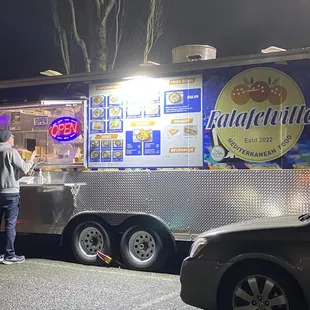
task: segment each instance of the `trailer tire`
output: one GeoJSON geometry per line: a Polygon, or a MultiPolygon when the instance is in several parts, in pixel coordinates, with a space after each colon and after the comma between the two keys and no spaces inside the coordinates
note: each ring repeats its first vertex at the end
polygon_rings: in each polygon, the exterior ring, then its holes
{"type": "Polygon", "coordinates": [[[112,246],[111,239],[106,229],[99,223],[95,221],[89,221],[77,225],[73,231],[72,236],[72,250],[75,257],[78,262],[83,264],[92,265],[106,265],[97,255],[98,250],[109,256],[112,256],[112,246]]]}
{"type": "Polygon", "coordinates": [[[164,251],[164,245],[165,241],[161,234],[153,229],[140,226],[133,226],[128,229],[123,235],[120,244],[120,251],[123,261],[127,267],[134,270],[149,271],[155,271],[161,268],[166,261],[168,251],[164,251]]]}

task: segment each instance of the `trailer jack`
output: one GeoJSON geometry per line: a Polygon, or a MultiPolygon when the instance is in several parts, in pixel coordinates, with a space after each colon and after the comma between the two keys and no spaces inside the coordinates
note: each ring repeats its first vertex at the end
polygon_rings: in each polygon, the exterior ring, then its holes
{"type": "MultiPolygon", "coordinates": [[[[113,259],[109,256],[105,254],[100,251],[97,251],[97,256],[102,260],[108,265],[110,265],[112,263],[113,259]]],[[[124,265],[117,260],[115,260],[115,264],[116,263],[118,267],[127,268],[124,265]]]]}

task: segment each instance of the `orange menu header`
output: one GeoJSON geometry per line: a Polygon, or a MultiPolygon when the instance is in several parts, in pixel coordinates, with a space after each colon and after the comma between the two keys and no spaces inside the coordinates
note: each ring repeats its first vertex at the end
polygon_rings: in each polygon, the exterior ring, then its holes
{"type": "Polygon", "coordinates": [[[108,140],[111,139],[116,139],[118,138],[118,134],[102,134],[100,135],[96,135],[95,138],[96,139],[108,140]]]}
{"type": "Polygon", "coordinates": [[[176,79],[170,80],[169,84],[172,85],[186,84],[190,83],[192,84],[193,82],[194,84],[196,79],[194,78],[186,78],[184,79],[176,79]]]}
{"type": "Polygon", "coordinates": [[[106,85],[98,86],[96,88],[97,92],[99,90],[111,90],[120,88],[122,86],[119,84],[114,84],[110,85],[106,85]]]}
{"type": "Polygon", "coordinates": [[[191,118],[187,118],[183,119],[173,119],[171,120],[171,124],[189,124],[193,123],[193,119],[191,118]]]}
{"type": "Polygon", "coordinates": [[[171,148],[169,149],[169,153],[194,153],[196,151],[196,147],[177,147],[175,148],[171,148]]]}
{"type": "Polygon", "coordinates": [[[132,127],[137,126],[153,126],[155,125],[155,121],[147,120],[143,120],[139,121],[135,121],[131,122],[131,125],[132,127]]]}

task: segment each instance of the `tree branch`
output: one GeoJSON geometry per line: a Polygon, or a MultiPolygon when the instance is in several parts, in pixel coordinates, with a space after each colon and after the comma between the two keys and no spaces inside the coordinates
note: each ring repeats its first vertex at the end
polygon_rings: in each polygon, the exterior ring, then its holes
{"type": "Polygon", "coordinates": [[[117,10],[115,18],[115,23],[116,27],[115,32],[115,47],[113,60],[111,66],[111,70],[113,70],[115,66],[116,61],[120,44],[124,30],[125,20],[125,12],[126,0],[123,0],[122,4],[122,0],[118,0],[116,4],[117,8],[117,10]]]}
{"type": "Polygon", "coordinates": [[[147,62],[148,58],[149,55],[153,47],[157,42],[162,35],[163,34],[166,20],[167,13],[165,13],[164,5],[164,1],[166,2],[165,3],[170,1],[164,0],[150,0],[149,14],[148,18],[146,34],[146,37],[144,53],[144,62],[147,62]]]}
{"type": "Polygon", "coordinates": [[[90,72],[91,70],[91,63],[90,59],[88,55],[87,47],[84,41],[84,40],[81,39],[78,33],[77,28],[75,12],[75,8],[73,0],[68,0],[69,3],[71,8],[72,22],[72,29],[75,41],[80,47],[81,48],[85,63],[85,66],[86,72],[90,72]]]}
{"type": "Polygon", "coordinates": [[[165,17],[165,14],[164,5],[162,0],[158,0],[158,1],[155,14],[154,23],[155,23],[154,28],[156,31],[153,45],[155,45],[160,37],[161,37],[164,31],[164,29],[166,21],[167,13],[165,17]]]}
{"type": "Polygon", "coordinates": [[[51,0],[51,6],[52,14],[54,25],[58,33],[58,36],[60,41],[60,45],[62,57],[65,68],[66,74],[70,74],[71,69],[70,66],[70,62],[69,49],[66,32],[61,26],[60,24],[58,12],[57,7],[57,0],[51,0]]]}
{"type": "Polygon", "coordinates": [[[98,23],[100,21],[101,9],[100,0],[94,0],[95,2],[96,11],[97,19],[98,23]]]}
{"type": "Polygon", "coordinates": [[[122,22],[120,28],[119,42],[120,44],[125,27],[127,17],[126,12],[126,6],[127,2],[126,1],[128,0],[122,0],[123,2],[122,10],[121,15],[121,20],[122,22]]]}
{"type": "Polygon", "coordinates": [[[148,58],[148,56],[152,48],[154,40],[154,24],[155,14],[156,4],[156,0],[150,0],[150,7],[148,19],[147,23],[146,38],[146,42],[144,52],[144,63],[146,63],[148,58]]]}
{"type": "Polygon", "coordinates": [[[107,19],[109,16],[112,10],[116,3],[116,0],[110,0],[108,3],[108,4],[104,12],[102,20],[102,24],[106,23],[107,19]]]}
{"type": "Polygon", "coordinates": [[[115,34],[115,48],[113,60],[111,66],[111,70],[113,70],[115,66],[117,56],[118,52],[119,44],[119,34],[120,36],[119,29],[119,17],[121,10],[121,0],[118,0],[117,5],[116,3],[117,9],[117,10],[115,18],[115,27],[116,25],[115,34]]]}

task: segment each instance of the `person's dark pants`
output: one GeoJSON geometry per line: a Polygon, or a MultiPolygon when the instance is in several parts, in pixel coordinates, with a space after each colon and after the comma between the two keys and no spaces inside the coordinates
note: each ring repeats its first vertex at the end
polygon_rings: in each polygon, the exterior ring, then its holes
{"type": "Polygon", "coordinates": [[[4,214],[5,222],[6,244],[5,258],[10,258],[15,256],[15,250],[14,246],[16,234],[16,224],[19,212],[19,204],[20,198],[19,194],[14,195],[0,194],[0,224],[4,214]]]}

